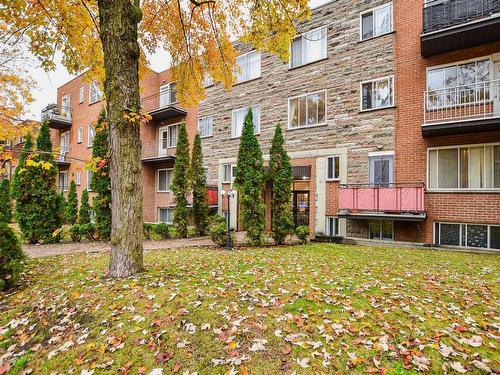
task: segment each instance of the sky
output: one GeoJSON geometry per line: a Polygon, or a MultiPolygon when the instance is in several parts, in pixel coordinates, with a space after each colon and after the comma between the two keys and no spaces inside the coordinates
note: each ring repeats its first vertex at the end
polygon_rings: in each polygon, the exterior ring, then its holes
{"type": "MultiPolygon", "coordinates": [[[[35,64],[29,69],[29,74],[36,84],[32,91],[34,101],[27,109],[25,119],[40,120],[41,110],[48,104],[56,102],[57,88],[75,77],[69,74],[60,62],[60,56],[56,56],[56,70],[51,72],[46,72],[35,64]]],[[[169,57],[165,51],[159,51],[148,57],[151,68],[156,71],[161,71],[169,67],[169,57]]],[[[314,8],[332,0],[310,0],[310,5],[314,8]]]]}

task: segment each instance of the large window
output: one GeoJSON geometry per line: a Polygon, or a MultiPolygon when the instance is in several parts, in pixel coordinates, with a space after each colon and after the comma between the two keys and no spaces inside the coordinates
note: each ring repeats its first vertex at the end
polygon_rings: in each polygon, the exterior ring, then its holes
{"type": "Polygon", "coordinates": [[[294,128],[318,125],[326,123],[326,91],[322,91],[320,92],[312,93],[303,95],[289,99],[289,128],[294,128]]]}
{"type": "Polygon", "coordinates": [[[160,104],[159,102],[160,107],[162,107],[170,105],[177,102],[177,93],[176,84],[172,82],[164,85],[160,86],[160,104]]]}
{"type": "Polygon", "coordinates": [[[331,157],[327,157],[327,180],[339,180],[340,178],[340,156],[329,156],[331,157]]]}
{"type": "MultiPolygon", "coordinates": [[[[239,138],[241,135],[243,127],[245,117],[247,113],[249,108],[248,107],[242,108],[232,111],[232,138],[239,138]]],[[[260,133],[260,106],[251,107],[253,119],[254,129],[255,134],[260,133]]]]}
{"type": "Polygon", "coordinates": [[[93,126],[92,125],[88,125],[87,142],[87,147],[91,147],[93,146],[93,142],[95,137],[95,130],[93,126]]]}
{"type": "Polygon", "coordinates": [[[158,221],[160,222],[164,222],[168,224],[172,224],[173,222],[173,215],[174,211],[173,208],[159,208],[158,211],[158,221]]]}
{"type": "Polygon", "coordinates": [[[339,235],[339,225],[338,218],[336,217],[328,216],[326,217],[325,226],[325,235],[330,237],[339,235]]]}
{"type": "Polygon", "coordinates": [[[166,150],[169,148],[175,148],[177,144],[179,128],[181,124],[173,124],[159,129],[159,134],[161,142],[160,143],[159,151],[161,155],[166,155],[166,150]]]}
{"type": "Polygon", "coordinates": [[[102,94],[99,88],[98,82],[94,81],[89,85],[89,104],[91,104],[101,100],[102,96],[102,94]]]}
{"type": "Polygon", "coordinates": [[[500,144],[494,145],[480,145],[433,149],[429,149],[428,156],[428,187],[431,189],[496,189],[500,188],[500,144]]]}
{"type": "Polygon", "coordinates": [[[210,115],[209,117],[200,118],[198,121],[198,131],[200,135],[200,137],[207,137],[212,135],[213,127],[213,119],[210,115]]]}
{"type": "Polygon", "coordinates": [[[393,240],[393,221],[383,220],[369,220],[369,238],[379,240],[393,240]]]}
{"type": "Polygon", "coordinates": [[[261,56],[260,52],[256,51],[251,52],[237,57],[236,61],[239,68],[236,72],[237,78],[237,83],[246,81],[257,78],[261,76],[261,56]]]}
{"type": "Polygon", "coordinates": [[[371,38],[389,33],[392,31],[392,3],[388,3],[368,11],[361,14],[361,23],[360,27],[361,31],[361,40],[369,39],[371,38]]]}
{"type": "Polygon", "coordinates": [[[68,176],[67,172],[59,172],[59,187],[58,191],[61,192],[66,192],[68,189],[68,176]]]}
{"type": "Polygon", "coordinates": [[[157,191],[160,192],[166,192],[170,191],[170,189],[172,178],[172,169],[159,169],[157,172],[157,191]]]}
{"type": "Polygon", "coordinates": [[[393,80],[392,76],[364,82],[361,83],[361,109],[366,110],[375,109],[393,106],[394,101],[393,99],[394,93],[393,80]]]}
{"type": "Polygon", "coordinates": [[[327,27],[326,26],[307,32],[297,37],[292,41],[291,48],[291,55],[290,66],[295,67],[319,60],[323,59],[327,57],[327,27]]]}
{"type": "Polygon", "coordinates": [[[234,179],[235,175],[236,166],[234,165],[228,164],[224,164],[223,167],[223,178],[222,182],[225,183],[232,183],[234,179]]]}
{"type": "Polygon", "coordinates": [[[489,85],[490,75],[490,59],[482,60],[431,69],[427,70],[427,108],[435,108],[451,106],[467,103],[482,102],[490,100],[490,89],[489,85]]]}
{"type": "Polygon", "coordinates": [[[434,229],[435,244],[456,246],[482,248],[500,249],[500,226],[496,225],[472,224],[440,223],[436,221],[434,229]]]}

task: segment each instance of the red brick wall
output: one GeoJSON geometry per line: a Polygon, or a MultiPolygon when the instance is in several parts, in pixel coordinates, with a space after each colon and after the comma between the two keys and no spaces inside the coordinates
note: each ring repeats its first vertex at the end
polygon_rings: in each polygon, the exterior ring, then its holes
{"type": "Polygon", "coordinates": [[[339,195],[340,183],[337,181],[326,182],[326,216],[336,216],[339,210],[339,195]]]}

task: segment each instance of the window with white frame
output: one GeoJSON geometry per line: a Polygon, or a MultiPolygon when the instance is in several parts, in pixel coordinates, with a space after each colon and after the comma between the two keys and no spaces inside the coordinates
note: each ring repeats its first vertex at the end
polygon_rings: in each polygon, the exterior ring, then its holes
{"type": "Polygon", "coordinates": [[[394,106],[394,81],[392,76],[369,81],[361,82],[361,110],[367,110],[394,106]]]}
{"type": "Polygon", "coordinates": [[[76,182],[75,180],[76,185],[80,186],[81,184],[81,171],[76,171],[76,182]]]}
{"type": "MultiPolygon", "coordinates": [[[[247,106],[246,108],[242,108],[232,111],[232,138],[239,138],[241,135],[244,123],[244,121],[249,109],[247,106]]],[[[260,131],[260,106],[251,107],[254,127],[254,133],[259,135],[260,131]]]]}
{"type": "Polygon", "coordinates": [[[289,128],[294,128],[318,125],[326,122],[326,90],[314,93],[306,94],[289,99],[288,104],[289,102],[289,128]]]}
{"type": "Polygon", "coordinates": [[[84,86],[83,86],[79,88],[79,103],[83,103],[84,99],[84,86]]]}
{"type": "Polygon", "coordinates": [[[66,192],[68,189],[68,175],[66,171],[64,172],[59,172],[59,192],[66,192]]]}
{"type": "Polygon", "coordinates": [[[82,143],[83,141],[83,127],[80,126],[77,131],[77,143],[82,143]]]}
{"type": "Polygon", "coordinates": [[[369,220],[369,238],[379,240],[393,240],[393,221],[385,220],[369,220]]]}
{"type": "Polygon", "coordinates": [[[340,178],[340,156],[330,156],[326,158],[327,162],[327,180],[339,180],[340,178]]]}
{"type": "Polygon", "coordinates": [[[434,243],[440,245],[446,245],[466,247],[483,248],[500,249],[500,225],[474,224],[446,223],[437,222],[434,225],[434,243]]]}
{"type": "Polygon", "coordinates": [[[252,52],[238,56],[236,60],[237,65],[239,68],[236,72],[237,79],[237,83],[243,82],[257,78],[261,76],[261,53],[258,51],[252,51],[252,52]]]}
{"type": "Polygon", "coordinates": [[[157,191],[160,192],[166,192],[170,191],[171,184],[173,175],[173,170],[171,169],[159,169],[157,172],[157,191]]]}
{"type": "Polygon", "coordinates": [[[177,102],[177,94],[176,83],[172,82],[167,84],[160,86],[160,107],[170,105],[177,102]]]}
{"type": "Polygon", "coordinates": [[[361,13],[360,20],[360,36],[361,40],[364,40],[383,35],[391,32],[393,28],[392,13],[392,3],[388,3],[383,5],[382,5],[365,12],[361,13]]]}
{"type": "Polygon", "coordinates": [[[92,125],[88,125],[87,142],[87,147],[92,147],[95,136],[95,130],[93,126],[92,125]]]}
{"type": "Polygon", "coordinates": [[[224,164],[223,167],[223,178],[222,182],[225,183],[231,183],[234,181],[235,173],[236,166],[229,164],[224,164]]]}
{"type": "Polygon", "coordinates": [[[339,234],[339,222],[337,217],[329,216],[327,216],[325,222],[325,235],[331,237],[340,235],[339,234]]]}
{"type": "Polygon", "coordinates": [[[213,125],[213,119],[212,115],[207,117],[199,118],[198,123],[198,131],[200,135],[200,137],[207,137],[212,135],[213,125]]]}
{"type": "Polygon", "coordinates": [[[428,185],[429,189],[500,189],[500,144],[494,144],[492,145],[481,145],[461,146],[437,148],[428,150],[428,185]]]}
{"type": "Polygon", "coordinates": [[[173,148],[177,146],[178,135],[180,126],[180,124],[173,124],[175,125],[170,125],[167,127],[168,137],[168,148],[173,148]]]}
{"type": "Polygon", "coordinates": [[[291,48],[290,67],[295,67],[299,66],[323,59],[327,57],[327,27],[323,26],[314,30],[301,34],[303,35],[298,36],[292,41],[291,48]]]}
{"type": "Polygon", "coordinates": [[[87,185],[86,188],[88,192],[92,191],[91,185],[92,183],[92,171],[88,170],[86,172],[87,181],[87,185]]]}
{"type": "Polygon", "coordinates": [[[174,209],[172,208],[159,208],[158,211],[158,220],[159,222],[163,222],[168,224],[172,224],[173,223],[173,219],[174,209]]]}
{"type": "Polygon", "coordinates": [[[490,100],[490,59],[483,59],[481,60],[435,68],[431,68],[427,70],[427,92],[426,97],[428,109],[458,105],[466,103],[479,103],[490,100]]]}
{"type": "Polygon", "coordinates": [[[205,183],[208,183],[209,179],[209,168],[207,167],[203,167],[205,179],[205,183]]]}
{"type": "Polygon", "coordinates": [[[207,73],[205,73],[203,81],[204,88],[212,86],[214,84],[213,81],[212,77],[207,73]]]}
{"type": "Polygon", "coordinates": [[[102,94],[99,87],[98,83],[95,81],[93,81],[89,86],[89,104],[91,104],[100,101],[102,97],[102,94]]]}

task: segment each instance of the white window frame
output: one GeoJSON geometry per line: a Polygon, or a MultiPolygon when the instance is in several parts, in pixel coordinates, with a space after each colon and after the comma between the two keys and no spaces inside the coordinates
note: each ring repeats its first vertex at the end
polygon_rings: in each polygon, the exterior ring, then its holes
{"type": "Polygon", "coordinates": [[[82,185],[81,184],[81,171],[79,170],[76,171],[75,184],[78,186],[82,185]]]}
{"type": "Polygon", "coordinates": [[[303,43],[301,49],[302,53],[301,60],[301,64],[292,67],[292,48],[293,40],[290,46],[290,50],[289,69],[293,69],[301,67],[312,63],[326,59],[328,56],[328,25],[324,25],[319,27],[315,28],[294,37],[294,40],[300,38],[307,40],[307,34],[315,32],[319,30],[325,29],[325,37],[326,41],[325,42],[324,51],[322,51],[322,56],[324,53],[324,56],[318,59],[309,61],[307,62],[303,62],[304,52],[304,47],[303,43]]]}
{"type": "Polygon", "coordinates": [[[330,237],[339,236],[340,228],[339,218],[337,216],[327,215],[325,218],[325,235],[330,237]],[[334,225],[334,231],[336,228],[336,233],[329,233],[329,220],[335,220],[333,221],[337,223],[335,224],[334,225]]]}
{"type": "Polygon", "coordinates": [[[92,171],[88,170],[86,172],[86,177],[87,179],[86,184],[86,188],[88,192],[92,192],[91,185],[92,175],[92,171]]]}
{"type": "MultiPolygon", "coordinates": [[[[241,136],[242,135],[237,136],[234,134],[236,134],[235,130],[234,113],[237,112],[241,111],[245,111],[245,118],[249,108],[253,109],[252,110],[252,115],[254,114],[254,110],[255,108],[259,108],[259,112],[257,124],[254,123],[254,134],[258,135],[260,134],[261,126],[261,106],[259,105],[252,105],[254,106],[242,107],[235,109],[233,109],[231,113],[231,138],[236,139],[240,138],[241,136]]],[[[244,123],[242,125],[241,132],[242,134],[244,123]]]]}
{"type": "Polygon", "coordinates": [[[84,86],[81,86],[79,89],[79,104],[83,103],[84,101],[84,86]]]}
{"type": "Polygon", "coordinates": [[[77,143],[80,144],[83,142],[83,128],[81,125],[79,128],[78,126],[77,135],[77,143]]]}
{"type": "MultiPolygon", "coordinates": [[[[160,210],[164,210],[171,211],[172,213],[172,219],[173,217],[173,207],[158,207],[157,212],[157,222],[160,223],[160,210]]],[[[172,222],[167,222],[169,221],[163,223],[169,224],[173,224],[173,220],[172,222]]]]}
{"type": "Polygon", "coordinates": [[[395,100],[396,96],[394,80],[394,75],[390,75],[381,77],[360,82],[359,89],[360,108],[360,112],[366,112],[384,109],[391,108],[395,107],[395,100]],[[391,103],[388,105],[380,107],[375,107],[363,109],[363,93],[362,89],[364,84],[369,83],[374,83],[390,79],[392,92],[391,103]]]}
{"type": "Polygon", "coordinates": [[[68,171],[60,171],[58,177],[58,182],[60,182],[60,176],[63,175],[65,176],[65,185],[60,185],[61,190],[59,191],[62,192],[67,192],[68,190],[69,185],[68,176],[68,171]]]}
{"type": "Polygon", "coordinates": [[[211,76],[207,73],[205,73],[203,79],[203,84],[204,88],[206,88],[210,87],[214,85],[214,82],[211,76]]]}
{"type": "MultiPolygon", "coordinates": [[[[495,142],[493,143],[470,144],[447,146],[431,147],[427,148],[426,170],[426,190],[433,192],[458,192],[462,191],[469,192],[474,192],[478,193],[483,192],[496,192],[500,191],[500,188],[464,188],[460,187],[454,188],[432,188],[430,185],[430,151],[437,150],[452,149],[456,150],[462,148],[480,147],[495,146],[500,146],[500,142],[495,142]]],[[[457,166],[458,170],[458,185],[460,185],[461,175],[460,176],[461,168],[461,159],[459,154],[457,166]]],[[[436,176],[438,182],[439,180],[439,170],[436,166],[436,176]]],[[[468,167],[470,172],[470,162],[468,167]]],[[[436,162],[439,163],[438,158],[437,158],[436,162]]]]}
{"type": "Polygon", "coordinates": [[[366,41],[392,33],[394,30],[394,10],[393,3],[392,1],[364,11],[360,13],[359,20],[359,41],[366,41]],[[369,13],[373,13],[373,24],[372,26],[375,33],[375,12],[380,9],[388,6],[390,6],[391,24],[390,31],[381,34],[375,35],[375,34],[371,37],[363,39],[363,16],[369,13]]]}
{"type": "MultiPolygon", "coordinates": [[[[238,62],[238,59],[249,55],[254,53],[259,55],[259,73],[257,76],[240,80],[239,81],[237,76],[236,84],[252,81],[252,80],[260,78],[262,74],[262,57],[261,52],[256,50],[252,50],[252,51],[238,55],[236,59],[236,63],[237,67],[241,67],[238,62]]],[[[243,67],[239,72],[237,71],[235,72],[236,76],[244,71],[243,67]]]]}
{"type": "Polygon", "coordinates": [[[89,148],[93,146],[93,142],[95,137],[95,130],[93,126],[94,125],[89,124],[87,128],[87,147],[89,148]],[[92,138],[91,139],[91,134],[93,134],[92,138]]]}
{"type": "Polygon", "coordinates": [[[156,173],[156,192],[161,193],[170,193],[171,191],[171,185],[172,181],[169,179],[173,178],[172,174],[170,177],[172,178],[168,179],[169,172],[169,170],[171,175],[173,172],[173,168],[160,168],[162,169],[158,169],[156,173]],[[167,173],[167,185],[168,185],[166,190],[160,190],[159,182],[160,183],[159,175],[161,171],[166,171],[167,173]]]}
{"type": "Polygon", "coordinates": [[[200,135],[201,138],[205,138],[212,137],[213,135],[213,116],[206,116],[202,117],[199,117],[198,119],[197,130],[200,135]],[[201,135],[200,130],[200,123],[202,120],[206,120],[207,119],[211,119],[211,121],[210,134],[205,135],[201,135]]]}
{"type": "Polygon", "coordinates": [[[92,81],[89,85],[89,105],[100,101],[102,98],[102,92],[100,91],[99,84],[96,82],[98,81],[92,81]],[[92,95],[92,91],[93,87],[96,91],[96,96],[93,100],[92,95]]]}
{"type": "Polygon", "coordinates": [[[176,82],[171,82],[163,84],[159,87],[159,106],[160,108],[169,106],[178,103],[177,96],[177,86],[176,82]],[[172,86],[175,86],[175,92],[176,94],[175,101],[172,101],[172,86]],[[162,101],[162,95],[168,95],[168,102],[164,103],[160,102],[162,101]]]}
{"type": "Polygon", "coordinates": [[[499,249],[491,247],[491,227],[500,227],[500,224],[469,223],[448,222],[444,221],[434,221],[433,224],[433,244],[441,246],[448,246],[456,248],[484,249],[500,250],[499,249]],[[479,247],[467,246],[467,228],[465,228],[465,244],[462,244],[463,235],[462,230],[463,232],[463,226],[467,227],[469,225],[487,226],[487,248],[479,247]],[[459,225],[459,241],[460,245],[441,245],[441,224],[455,225],[459,225]],[[438,243],[436,243],[436,224],[440,226],[439,233],[438,243]]]}
{"type": "MultiPolygon", "coordinates": [[[[331,155],[326,157],[326,181],[340,181],[341,175],[341,165],[342,167],[341,160],[341,156],[339,155],[331,155]],[[339,169],[338,177],[329,177],[328,174],[328,165],[329,159],[338,159],[339,169]]],[[[333,172],[335,175],[335,170],[333,172]]],[[[335,162],[334,160],[334,164],[335,166],[335,162]]]]}
{"type": "Polygon", "coordinates": [[[227,183],[232,184],[234,181],[235,175],[234,175],[236,164],[226,163],[221,165],[223,169],[222,172],[222,183],[229,184],[227,183]],[[225,168],[228,167],[229,167],[231,176],[230,175],[230,180],[225,179],[225,168]]]}
{"type": "Polygon", "coordinates": [[[328,111],[327,96],[327,89],[322,89],[324,90],[320,90],[290,97],[288,99],[288,121],[287,119],[288,124],[287,129],[290,130],[309,128],[327,125],[327,115],[328,111]],[[317,124],[307,125],[292,127],[291,124],[292,117],[291,108],[291,103],[290,105],[291,100],[303,97],[306,97],[306,121],[307,123],[308,104],[307,100],[307,96],[316,94],[324,92],[325,96],[324,103],[325,103],[324,118],[323,122],[317,124]]]}

